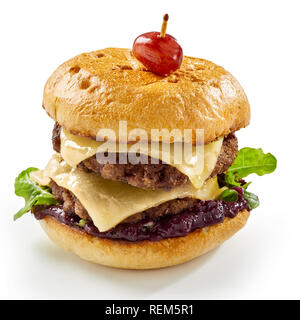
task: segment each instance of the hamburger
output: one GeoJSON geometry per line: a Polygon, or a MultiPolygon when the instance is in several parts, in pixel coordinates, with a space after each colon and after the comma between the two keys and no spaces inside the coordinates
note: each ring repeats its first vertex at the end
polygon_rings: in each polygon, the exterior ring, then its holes
{"type": "Polygon", "coordinates": [[[245,148],[238,150],[236,131],[247,126],[250,120],[250,107],[244,90],[235,78],[223,68],[207,60],[184,56],[180,68],[166,76],[158,75],[149,71],[137,60],[129,49],[108,48],[78,55],[59,66],[47,81],[44,89],[43,108],[54,121],[52,140],[54,153],[44,170],[31,167],[21,172],[15,181],[15,194],[25,198],[25,206],[14,215],[15,220],[30,210],[51,240],[61,247],[91,262],[113,267],[131,269],[148,269],[165,267],[180,264],[195,258],[218,246],[232,236],[245,225],[252,209],[259,205],[258,197],[247,190],[249,184],[243,178],[253,173],[260,175],[273,172],[276,167],[276,159],[271,153],[265,154],[261,149],[245,148]],[[202,151],[178,162],[175,158],[178,154],[176,147],[183,145],[194,152],[197,148],[202,151]],[[131,161],[133,153],[138,161],[131,161]],[[189,136],[183,133],[188,128],[189,136]],[[197,129],[202,133],[200,140],[197,129]],[[175,132],[180,134],[164,134],[175,132]]]}

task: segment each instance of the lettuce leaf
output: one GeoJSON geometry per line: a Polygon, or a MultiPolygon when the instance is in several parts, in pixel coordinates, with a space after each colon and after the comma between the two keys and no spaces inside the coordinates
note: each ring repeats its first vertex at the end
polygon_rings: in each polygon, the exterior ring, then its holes
{"type": "Polygon", "coordinates": [[[226,201],[234,202],[238,200],[239,196],[238,198],[238,192],[236,190],[232,189],[227,189],[223,191],[218,198],[218,199],[226,201]]]}
{"type": "Polygon", "coordinates": [[[254,194],[250,192],[246,191],[244,191],[244,198],[248,200],[249,209],[251,210],[257,208],[259,205],[260,204],[258,196],[257,196],[254,194]]]}
{"type": "Polygon", "coordinates": [[[30,211],[33,206],[38,205],[53,205],[58,204],[51,192],[50,188],[46,186],[41,186],[36,183],[30,179],[30,173],[39,169],[31,167],[23,171],[19,174],[15,181],[15,193],[16,195],[24,198],[25,202],[25,206],[18,211],[14,216],[14,221],[22,216],[27,212],[30,211]]]}
{"type": "Polygon", "coordinates": [[[253,173],[254,173],[260,176],[271,173],[275,170],[277,165],[277,161],[275,157],[270,153],[265,154],[261,148],[258,149],[246,147],[238,151],[238,154],[233,164],[227,171],[224,176],[226,185],[241,186],[241,182],[239,180],[253,173]]]}
{"type": "Polygon", "coordinates": [[[259,198],[254,194],[246,190],[251,183],[252,182],[247,183],[241,179],[247,176],[254,173],[260,176],[271,173],[275,170],[277,165],[277,161],[275,157],[270,153],[265,154],[261,148],[257,149],[247,147],[240,150],[234,162],[227,172],[219,177],[219,183],[228,187],[229,189],[225,190],[220,196],[220,199],[227,201],[234,201],[236,197],[232,191],[234,191],[233,187],[238,186],[244,188],[244,198],[248,200],[249,208],[251,210],[257,208],[259,205],[259,198]]]}

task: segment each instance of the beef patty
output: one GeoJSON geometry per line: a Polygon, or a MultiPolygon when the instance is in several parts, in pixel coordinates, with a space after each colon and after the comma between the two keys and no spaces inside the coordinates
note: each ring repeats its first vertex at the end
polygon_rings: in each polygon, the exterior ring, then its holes
{"type": "MultiPolygon", "coordinates": [[[[156,207],[150,208],[142,212],[137,213],[129,217],[122,222],[125,223],[135,223],[141,220],[150,218],[151,219],[156,219],[164,215],[176,214],[182,211],[193,207],[200,200],[191,198],[184,198],[182,199],[176,199],[168,201],[156,207]]],[[[91,219],[88,214],[86,210],[75,195],[73,193],[66,189],[57,185],[54,181],[50,181],[50,185],[52,192],[55,197],[62,205],[65,212],[78,215],[81,218],[86,220],[91,221],[91,219]]]]}
{"type": "MultiPolygon", "coordinates": [[[[125,164],[102,164],[97,161],[96,155],[95,155],[81,162],[78,166],[79,169],[89,172],[93,172],[100,175],[105,179],[114,180],[124,182],[139,188],[162,189],[170,189],[175,186],[182,185],[188,181],[188,177],[173,167],[160,161],[159,164],[151,164],[151,158],[148,159],[148,164],[143,164],[139,163],[134,165],[129,163],[125,164]]],[[[208,179],[224,172],[230,167],[236,157],[238,150],[238,144],[236,136],[232,133],[224,138],[221,150],[217,160],[217,162],[213,171],[208,179]]],[[[60,125],[56,123],[53,130],[52,137],[53,148],[56,152],[60,152],[60,133],[61,129],[60,125]]],[[[118,159],[118,154],[116,158],[118,159]]]]}

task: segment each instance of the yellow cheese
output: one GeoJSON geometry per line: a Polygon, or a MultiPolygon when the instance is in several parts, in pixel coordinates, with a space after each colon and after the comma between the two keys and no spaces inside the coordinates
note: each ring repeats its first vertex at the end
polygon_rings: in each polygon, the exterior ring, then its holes
{"type": "MultiPolygon", "coordinates": [[[[55,181],[58,185],[69,190],[77,197],[88,212],[96,227],[101,231],[106,231],[112,228],[128,217],[134,214],[159,205],[167,201],[178,198],[190,197],[205,200],[216,199],[223,190],[218,187],[217,178],[211,179],[204,183],[201,189],[196,189],[189,183],[176,187],[171,190],[145,190],[134,187],[121,182],[106,180],[95,174],[91,173],[87,173],[79,169],[71,167],[63,160],[59,154],[55,154],[49,162],[43,172],[44,179],[48,177],[55,181]]],[[[31,177],[35,180],[35,175],[31,177]]],[[[41,179],[38,181],[47,181],[41,179]]],[[[41,173],[36,176],[41,176],[41,173]]]]}
{"type": "MultiPolygon", "coordinates": [[[[202,146],[190,146],[190,152],[184,153],[184,148],[178,148],[173,144],[169,145],[170,149],[161,143],[151,144],[140,143],[129,146],[127,151],[129,154],[133,152],[151,156],[177,168],[177,170],[188,176],[195,188],[200,188],[205,181],[210,175],[214,168],[223,143],[223,136],[216,141],[202,146]]],[[[91,139],[70,134],[70,133],[62,129],[61,134],[61,155],[63,158],[70,166],[75,167],[82,161],[93,156],[98,152],[107,150],[104,146],[108,146],[108,142],[102,142],[91,139]]],[[[113,148],[113,144],[110,144],[111,150],[121,150],[122,146],[117,144],[114,149],[113,148]]]]}
{"type": "Polygon", "coordinates": [[[49,185],[50,181],[50,178],[44,175],[44,171],[43,170],[39,170],[37,171],[32,171],[30,174],[30,178],[38,184],[42,186],[44,186],[49,185]]]}

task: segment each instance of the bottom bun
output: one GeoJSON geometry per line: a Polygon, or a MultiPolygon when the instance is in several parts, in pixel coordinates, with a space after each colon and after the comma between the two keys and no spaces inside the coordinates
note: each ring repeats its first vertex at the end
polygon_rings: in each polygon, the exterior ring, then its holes
{"type": "Polygon", "coordinates": [[[183,263],[193,259],[215,248],[228,239],[245,225],[249,216],[248,210],[243,210],[234,218],[225,218],[224,222],[192,232],[186,236],[182,237],[164,239],[156,242],[146,241],[133,242],[105,239],[91,236],[61,223],[51,216],[46,216],[40,223],[50,239],[63,248],[74,253],[83,259],[95,263],[116,268],[131,269],[149,269],[167,267],[183,263]]]}

